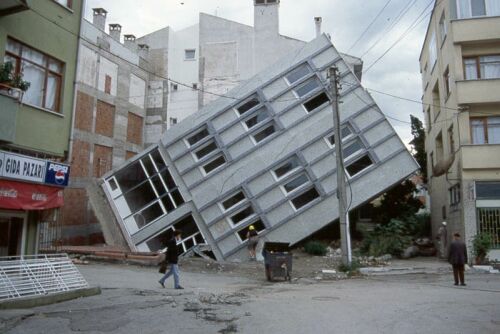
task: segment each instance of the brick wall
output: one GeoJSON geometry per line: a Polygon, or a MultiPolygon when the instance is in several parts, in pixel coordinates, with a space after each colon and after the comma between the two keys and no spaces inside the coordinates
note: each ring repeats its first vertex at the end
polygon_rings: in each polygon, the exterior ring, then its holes
{"type": "Polygon", "coordinates": [[[71,165],[71,177],[87,177],[91,175],[89,175],[90,145],[88,142],[84,142],[76,139],[73,143],[73,151],[71,165]]]}
{"type": "Polygon", "coordinates": [[[87,205],[86,190],[83,188],[66,188],[64,191],[64,200],[63,213],[64,225],[78,225],[85,224],[87,216],[86,213],[87,209],[87,205]]]}
{"type": "Polygon", "coordinates": [[[113,137],[114,126],[115,114],[115,106],[109,104],[99,100],[97,102],[97,109],[96,118],[95,133],[103,135],[109,137],[113,137]]]}
{"type": "Polygon", "coordinates": [[[134,144],[138,145],[142,145],[143,122],[143,118],[133,113],[129,112],[128,115],[127,137],[127,141],[134,144]]]}
{"type": "Polygon", "coordinates": [[[75,114],[75,128],[86,131],[90,132],[92,131],[93,111],[93,107],[94,99],[93,97],[79,91],[77,93],[76,111],[75,114]]]}
{"type": "Polygon", "coordinates": [[[95,177],[100,177],[110,170],[112,166],[112,147],[110,147],[94,144],[93,175],[95,177]]]}

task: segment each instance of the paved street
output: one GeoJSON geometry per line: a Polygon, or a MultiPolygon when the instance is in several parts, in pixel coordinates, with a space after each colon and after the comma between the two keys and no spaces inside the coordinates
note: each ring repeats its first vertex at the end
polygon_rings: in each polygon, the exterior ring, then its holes
{"type": "Polygon", "coordinates": [[[453,287],[450,274],[419,274],[380,276],[338,281],[316,281],[308,279],[301,279],[292,283],[267,283],[261,278],[243,278],[234,273],[206,273],[182,272],[182,282],[186,289],[181,291],[172,289],[173,281],[167,281],[167,289],[162,289],[157,282],[159,278],[155,268],[143,268],[135,266],[100,264],[80,266],[81,271],[92,285],[100,285],[103,291],[101,295],[28,310],[0,311],[2,323],[0,331],[7,333],[70,333],[74,332],[97,333],[313,333],[498,333],[500,329],[500,275],[469,274],[467,287],[453,287]]]}

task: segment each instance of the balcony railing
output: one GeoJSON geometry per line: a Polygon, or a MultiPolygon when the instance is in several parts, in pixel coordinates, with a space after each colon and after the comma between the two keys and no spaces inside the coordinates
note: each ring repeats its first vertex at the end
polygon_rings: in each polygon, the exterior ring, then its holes
{"type": "Polygon", "coordinates": [[[16,128],[17,114],[20,108],[20,102],[22,98],[22,92],[21,90],[0,84],[0,142],[14,142],[16,133],[16,128]]]}
{"type": "Polygon", "coordinates": [[[53,255],[41,255],[10,257],[0,257],[0,301],[4,300],[41,295],[45,295],[85,288],[89,286],[87,282],[66,254],[57,254],[53,255]]]}

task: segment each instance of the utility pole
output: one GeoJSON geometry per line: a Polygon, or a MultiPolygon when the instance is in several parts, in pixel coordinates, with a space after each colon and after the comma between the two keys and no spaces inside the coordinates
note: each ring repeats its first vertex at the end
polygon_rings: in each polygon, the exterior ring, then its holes
{"type": "Polygon", "coordinates": [[[341,131],[339,109],[339,91],[341,88],[339,81],[339,72],[337,67],[334,66],[329,68],[329,76],[333,99],[332,107],[333,115],[334,134],[337,181],[337,197],[339,201],[338,207],[339,213],[340,230],[341,240],[342,260],[343,264],[350,266],[352,261],[351,254],[351,250],[348,215],[347,204],[346,182],[342,146],[341,131]]]}

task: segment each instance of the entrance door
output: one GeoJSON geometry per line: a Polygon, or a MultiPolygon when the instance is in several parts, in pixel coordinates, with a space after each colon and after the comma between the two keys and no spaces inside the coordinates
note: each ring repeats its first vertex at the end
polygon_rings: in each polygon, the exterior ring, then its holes
{"type": "Polygon", "coordinates": [[[0,256],[14,256],[23,255],[23,245],[24,247],[23,238],[23,231],[25,226],[25,221],[24,217],[15,216],[11,216],[0,214],[0,256]]]}

